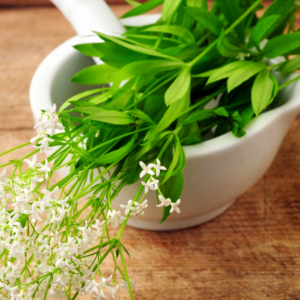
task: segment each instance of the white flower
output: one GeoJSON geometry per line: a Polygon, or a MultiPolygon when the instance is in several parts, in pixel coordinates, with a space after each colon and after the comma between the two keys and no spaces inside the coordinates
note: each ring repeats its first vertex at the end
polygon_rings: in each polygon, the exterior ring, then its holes
{"type": "Polygon", "coordinates": [[[162,202],[158,205],[155,206],[160,207],[166,206],[164,207],[166,207],[170,205],[171,201],[172,200],[168,198],[166,199],[161,195],[158,196],[160,202],[162,202]]]}
{"type": "Polygon", "coordinates": [[[35,129],[36,129],[40,127],[45,131],[46,129],[46,125],[48,125],[50,121],[49,120],[45,120],[41,118],[39,118],[39,121],[41,121],[32,128],[35,129]]]}
{"type": "Polygon", "coordinates": [[[28,159],[24,159],[24,162],[28,164],[29,165],[28,168],[35,169],[37,167],[42,167],[44,166],[40,163],[36,163],[37,159],[37,155],[35,154],[32,159],[32,161],[31,161],[28,159]]]}
{"type": "Polygon", "coordinates": [[[11,199],[15,197],[11,194],[7,194],[4,189],[2,185],[0,185],[0,196],[2,204],[5,208],[7,199],[11,199]]]}
{"type": "Polygon", "coordinates": [[[102,288],[100,292],[101,293],[97,292],[97,296],[96,300],[106,299],[106,300],[110,299],[104,294],[104,292],[102,288]]]}
{"type": "Polygon", "coordinates": [[[174,210],[178,213],[180,213],[180,209],[178,207],[181,201],[182,200],[178,199],[177,202],[173,203],[172,201],[170,204],[172,207],[170,211],[171,214],[174,210]]]}
{"type": "Polygon", "coordinates": [[[67,202],[69,200],[69,196],[68,196],[64,199],[60,199],[62,200],[56,201],[64,208],[66,208],[70,206],[67,202]]]}
{"type": "Polygon", "coordinates": [[[64,125],[63,127],[59,122],[58,124],[58,118],[56,114],[54,118],[55,119],[50,120],[50,122],[43,127],[46,129],[50,129],[50,136],[53,136],[55,133],[56,129],[62,130],[64,129],[64,125]]]}
{"type": "Polygon", "coordinates": [[[102,280],[102,284],[103,288],[105,285],[109,287],[113,287],[113,285],[110,281],[112,280],[112,275],[106,279],[103,277],[102,280]]]}
{"type": "Polygon", "coordinates": [[[52,171],[51,170],[48,166],[47,168],[48,162],[46,158],[45,161],[45,165],[41,165],[42,167],[37,171],[41,172],[45,172],[45,177],[47,180],[48,176],[48,172],[52,171]]]}
{"type": "Polygon", "coordinates": [[[126,218],[121,216],[121,212],[120,211],[116,212],[115,210],[111,211],[112,210],[108,210],[107,217],[107,221],[108,225],[110,223],[113,228],[114,228],[123,223],[123,222],[126,218]]]}
{"type": "Polygon", "coordinates": [[[51,119],[54,119],[56,115],[56,105],[54,102],[52,109],[47,108],[45,109],[46,113],[46,115],[49,115],[51,119]]]}
{"type": "Polygon", "coordinates": [[[147,167],[141,160],[139,163],[143,170],[140,174],[140,178],[141,178],[147,174],[147,173],[151,175],[154,175],[154,172],[150,169],[155,166],[153,164],[149,164],[147,167]]]}
{"type": "Polygon", "coordinates": [[[2,169],[4,170],[0,173],[0,185],[5,186],[7,186],[9,181],[10,181],[9,179],[5,177],[6,173],[6,169],[2,169]]]}
{"type": "Polygon", "coordinates": [[[151,181],[149,180],[145,183],[146,182],[142,182],[142,184],[145,188],[145,193],[148,193],[149,191],[149,189],[154,190],[156,190],[155,186],[153,182],[149,182],[151,181]]]}
{"type": "Polygon", "coordinates": [[[44,180],[44,178],[40,178],[36,176],[32,177],[31,178],[31,183],[30,190],[33,190],[36,186],[37,182],[43,182],[44,180]]]}
{"type": "Polygon", "coordinates": [[[13,226],[18,226],[22,225],[20,223],[15,221],[16,220],[19,218],[19,214],[16,214],[12,219],[9,215],[8,217],[7,215],[8,225],[11,229],[13,226]]]}
{"type": "Polygon", "coordinates": [[[152,184],[154,186],[154,190],[157,190],[158,188],[159,180],[156,179],[151,176],[152,184]]]}
{"type": "Polygon", "coordinates": [[[42,189],[42,193],[50,200],[48,201],[56,201],[57,197],[55,195],[58,191],[58,186],[56,186],[53,191],[49,191],[46,189],[42,189]]]}
{"type": "Polygon", "coordinates": [[[53,148],[49,147],[49,142],[53,142],[54,140],[50,138],[45,134],[41,134],[36,137],[30,140],[31,143],[35,143],[36,144],[32,146],[37,149],[40,149],[41,154],[42,152],[43,154],[45,150],[50,150],[53,148]],[[42,140],[38,141],[36,141],[40,138],[42,138],[42,140]],[[39,146],[36,145],[39,144],[39,146]]]}
{"type": "Polygon", "coordinates": [[[119,206],[123,209],[125,209],[125,215],[127,215],[130,211],[131,210],[136,210],[136,208],[134,207],[132,207],[133,201],[131,200],[129,200],[127,205],[120,204],[122,205],[119,206]]]}
{"type": "Polygon", "coordinates": [[[92,225],[92,228],[96,229],[96,233],[97,235],[101,235],[102,233],[102,226],[104,225],[105,221],[104,221],[100,223],[101,222],[97,219],[96,218],[95,223],[96,224],[92,225]]]}
{"type": "Polygon", "coordinates": [[[109,293],[112,299],[115,299],[116,289],[115,289],[111,287],[107,288],[109,289],[109,293]]]}
{"type": "Polygon", "coordinates": [[[157,164],[155,165],[154,163],[152,167],[156,169],[156,176],[158,177],[160,173],[160,170],[167,170],[167,168],[163,166],[161,166],[161,163],[159,159],[157,159],[157,164]]]}
{"type": "MultiPolygon", "coordinates": [[[[121,284],[121,288],[127,290],[128,290],[128,286],[127,281],[122,280],[121,284]]],[[[137,285],[134,281],[134,280],[129,279],[130,285],[133,289],[134,288],[138,286],[137,285]]]]}
{"type": "Polygon", "coordinates": [[[87,294],[88,292],[90,297],[92,295],[95,294],[93,293],[98,294],[98,288],[96,288],[100,285],[99,284],[98,282],[97,284],[95,280],[90,281],[92,280],[87,280],[87,283],[88,285],[85,290],[86,290],[87,294]]]}

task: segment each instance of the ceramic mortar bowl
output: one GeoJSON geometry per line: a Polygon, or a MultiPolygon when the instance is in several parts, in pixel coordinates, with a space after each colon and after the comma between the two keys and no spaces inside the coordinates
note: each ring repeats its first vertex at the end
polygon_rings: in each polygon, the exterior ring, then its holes
{"type": "MultiPolygon", "coordinates": [[[[184,147],[186,158],[186,165],[184,171],[185,184],[181,199],[180,214],[173,213],[167,221],[160,225],[161,214],[156,207],[155,193],[150,191],[147,195],[149,205],[144,214],[140,219],[131,218],[127,224],[141,229],[154,230],[170,230],[181,229],[197,225],[212,219],[221,214],[234,203],[235,199],[244,193],[258,181],[270,166],[291,123],[300,110],[300,81],[282,90],[276,99],[277,107],[262,114],[253,120],[246,128],[247,134],[241,138],[236,138],[230,132],[219,137],[203,142],[202,144],[184,147]]],[[[30,89],[30,99],[35,122],[40,115],[40,110],[51,107],[54,102],[58,107],[71,96],[91,88],[75,84],[69,81],[74,74],[85,67],[94,64],[92,59],[77,52],[71,46],[83,41],[75,37],[62,44],[49,54],[41,64],[33,77],[30,89]]],[[[120,205],[133,198],[140,184],[140,181],[132,185],[125,187],[113,202],[113,208],[120,211],[120,205]]],[[[138,25],[154,22],[158,16],[147,16],[131,18],[126,20],[127,24],[138,25]]],[[[60,175],[65,177],[68,173],[68,168],[60,169],[60,175]]]]}

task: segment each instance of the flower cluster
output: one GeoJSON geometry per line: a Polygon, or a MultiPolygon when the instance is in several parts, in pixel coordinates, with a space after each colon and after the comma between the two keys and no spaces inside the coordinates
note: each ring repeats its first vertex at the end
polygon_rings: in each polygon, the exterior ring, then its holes
{"type": "Polygon", "coordinates": [[[40,149],[41,154],[42,153],[46,150],[50,150],[53,148],[49,147],[49,142],[53,142],[54,140],[47,135],[53,136],[58,128],[58,130],[62,130],[65,128],[58,121],[58,116],[56,113],[56,106],[54,103],[52,109],[46,109],[46,112],[42,116],[39,123],[34,126],[34,130],[40,127],[42,128],[43,132],[38,135],[30,140],[30,142],[35,145],[34,146],[35,148],[40,149]],[[48,130],[48,134],[47,133],[48,130]]]}
{"type": "MultiPolygon", "coordinates": [[[[167,168],[161,165],[160,159],[157,159],[156,164],[152,163],[146,165],[144,162],[140,161],[140,165],[143,170],[140,174],[140,178],[144,177],[147,173],[151,177],[145,182],[140,183],[145,187],[144,191],[146,195],[150,190],[154,190],[152,191],[158,190],[160,194],[158,196],[161,203],[156,207],[171,206],[170,213],[174,211],[180,213],[179,205],[181,200],[179,199],[174,203],[168,198],[166,200],[159,189],[159,179],[152,176],[160,177],[160,170],[167,170],[167,168]]],[[[129,200],[127,205],[120,204],[122,209],[125,209],[125,215],[128,215],[130,212],[130,216],[134,216],[138,218],[144,214],[145,210],[148,206],[147,200],[141,201],[140,202],[129,200]]]]}

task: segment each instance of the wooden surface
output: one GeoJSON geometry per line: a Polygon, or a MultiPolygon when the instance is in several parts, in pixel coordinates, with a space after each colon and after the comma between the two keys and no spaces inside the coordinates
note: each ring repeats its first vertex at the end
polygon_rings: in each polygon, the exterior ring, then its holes
{"type": "MultiPolygon", "coordinates": [[[[134,290],[137,300],[168,299],[176,300],[183,299],[219,300],[264,299],[300,299],[300,132],[300,118],[298,117],[293,123],[285,139],[275,160],[266,174],[255,186],[237,200],[233,206],[221,216],[210,222],[187,230],[172,232],[150,232],[137,230],[129,227],[124,231],[123,242],[132,255],[128,263],[130,277],[136,281],[139,287],[134,290]]],[[[44,57],[63,41],[74,35],[74,31],[55,8],[31,8],[22,10],[0,10],[0,152],[25,142],[35,135],[28,94],[30,81],[35,70],[44,57]]],[[[119,6],[113,8],[117,15],[123,14],[129,7],[119,6]]],[[[109,262],[104,265],[105,275],[109,275],[112,266],[109,262]]],[[[0,159],[0,164],[14,157],[10,155],[0,159]]],[[[27,149],[22,149],[18,154],[23,155],[27,149]]]]}
{"type": "MultiPolygon", "coordinates": [[[[0,7],[3,6],[13,7],[24,6],[52,6],[52,4],[50,0],[0,0],[0,7]]],[[[126,4],[125,0],[105,0],[107,3],[112,4],[126,4]]],[[[145,0],[140,1],[138,2],[145,2],[145,0]]]]}

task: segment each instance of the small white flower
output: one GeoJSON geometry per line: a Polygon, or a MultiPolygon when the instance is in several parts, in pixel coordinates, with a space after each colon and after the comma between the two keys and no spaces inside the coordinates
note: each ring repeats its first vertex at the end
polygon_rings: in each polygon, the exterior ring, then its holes
{"type": "Polygon", "coordinates": [[[39,121],[41,121],[32,128],[35,129],[36,129],[40,127],[45,131],[46,130],[46,126],[48,125],[50,121],[49,120],[45,120],[41,118],[39,118],[39,121]]]}
{"type": "Polygon", "coordinates": [[[115,210],[111,211],[112,210],[108,210],[107,217],[107,221],[108,225],[110,223],[113,228],[114,228],[123,223],[123,222],[126,218],[121,216],[121,212],[120,211],[116,212],[115,210]]]}
{"type": "Polygon", "coordinates": [[[46,129],[50,129],[50,136],[53,136],[55,133],[56,129],[62,130],[64,129],[64,125],[63,127],[59,122],[58,124],[58,118],[56,114],[54,118],[55,119],[50,120],[50,122],[46,125],[43,127],[46,129]]]}
{"type": "Polygon", "coordinates": [[[152,184],[154,186],[154,190],[157,190],[158,188],[159,180],[156,179],[151,176],[152,184]]]}
{"type": "Polygon", "coordinates": [[[56,186],[53,191],[49,191],[46,189],[42,189],[42,193],[50,200],[48,201],[56,201],[57,199],[58,198],[54,195],[58,192],[58,186],[56,186]]]}
{"type": "Polygon", "coordinates": [[[45,165],[41,165],[42,167],[37,171],[41,172],[45,172],[45,177],[47,180],[48,176],[48,172],[52,171],[51,170],[48,166],[47,168],[48,162],[46,158],[45,161],[45,165]]]}
{"type": "Polygon", "coordinates": [[[181,201],[182,200],[178,199],[177,202],[173,203],[172,201],[170,204],[172,207],[170,211],[171,214],[174,210],[178,213],[180,213],[180,209],[178,207],[181,201]]]}
{"type": "Polygon", "coordinates": [[[103,224],[104,226],[105,221],[101,222],[97,219],[96,220],[94,225],[92,225],[92,228],[96,229],[96,233],[97,235],[101,235],[103,230],[102,229],[103,224]]]}
{"type": "Polygon", "coordinates": [[[149,180],[145,183],[146,182],[142,182],[142,184],[145,188],[145,193],[148,193],[149,191],[149,189],[154,190],[156,190],[155,186],[153,182],[149,182],[151,181],[149,180]]]}
{"type": "Polygon", "coordinates": [[[56,115],[56,105],[54,102],[52,109],[47,108],[45,109],[46,113],[46,115],[49,115],[51,119],[54,119],[56,115]]]}
{"type": "Polygon", "coordinates": [[[36,144],[32,146],[37,149],[40,149],[41,154],[42,152],[43,154],[45,150],[50,150],[53,148],[49,147],[49,142],[53,142],[54,140],[48,137],[46,134],[42,133],[35,137],[30,140],[31,143],[36,144]],[[42,138],[42,140],[38,141],[37,140],[39,139],[42,138]],[[39,144],[38,146],[36,145],[39,144]]]}
{"type": "Polygon", "coordinates": [[[4,189],[3,186],[0,185],[0,196],[2,205],[5,207],[6,205],[7,200],[10,199],[14,198],[15,197],[11,194],[7,194],[4,189]]]}
{"type": "Polygon", "coordinates": [[[112,275],[106,279],[104,277],[102,278],[102,282],[103,288],[106,284],[107,287],[113,287],[113,285],[110,281],[112,280],[112,275]]]}
{"type": "Polygon", "coordinates": [[[2,169],[4,170],[0,173],[0,185],[5,186],[7,186],[10,180],[9,179],[5,177],[6,173],[6,169],[2,169]]]}
{"type": "Polygon", "coordinates": [[[66,202],[69,200],[69,196],[68,196],[64,199],[60,199],[62,200],[57,201],[63,208],[67,208],[71,206],[66,202]]]}
{"type": "Polygon", "coordinates": [[[106,300],[110,299],[106,296],[106,293],[105,295],[103,290],[102,288],[100,292],[101,293],[97,292],[97,296],[96,300],[106,299],[106,300]]]}
{"type": "Polygon", "coordinates": [[[28,164],[29,165],[28,168],[35,169],[37,167],[42,167],[44,166],[40,163],[36,163],[37,159],[37,155],[35,154],[32,159],[32,161],[31,161],[28,159],[24,159],[24,162],[28,164]]]}
{"type": "Polygon", "coordinates": [[[161,166],[161,163],[159,159],[157,159],[157,164],[155,164],[157,165],[153,164],[153,168],[157,169],[156,170],[156,176],[158,177],[160,174],[160,170],[167,170],[167,168],[163,166],[161,166]]]}
{"type": "Polygon", "coordinates": [[[98,289],[97,287],[99,286],[99,282],[98,284],[95,280],[90,281],[92,280],[87,280],[87,283],[88,285],[85,290],[86,290],[87,294],[88,292],[90,297],[92,295],[95,294],[93,293],[98,294],[98,289]]]}
{"type": "Polygon", "coordinates": [[[168,198],[166,199],[161,195],[158,196],[160,202],[162,202],[158,205],[155,206],[160,207],[166,206],[164,207],[166,207],[170,205],[171,201],[172,200],[168,198]]]}
{"type": "Polygon", "coordinates": [[[123,209],[125,209],[125,215],[126,215],[131,211],[129,210],[134,210],[137,208],[133,207],[132,208],[133,201],[131,200],[129,200],[127,205],[120,204],[122,205],[119,206],[123,209]]]}
{"type": "Polygon", "coordinates": [[[112,299],[116,299],[115,298],[116,295],[115,295],[117,291],[119,286],[117,286],[116,289],[115,289],[111,287],[107,288],[109,289],[109,293],[112,299]]]}
{"type": "Polygon", "coordinates": [[[139,163],[143,170],[140,174],[140,178],[141,178],[147,174],[148,173],[150,175],[154,175],[154,172],[150,169],[154,167],[154,165],[153,164],[149,164],[147,167],[141,160],[139,163]]]}
{"type": "MultiPolygon", "coordinates": [[[[121,284],[121,288],[127,290],[128,290],[128,286],[127,281],[123,280],[122,280],[121,284]]],[[[134,288],[138,286],[137,285],[134,281],[134,280],[129,279],[130,285],[133,289],[134,288]]]]}
{"type": "Polygon", "coordinates": [[[36,176],[32,177],[31,176],[31,181],[30,190],[33,190],[36,186],[38,182],[43,182],[44,180],[44,178],[40,178],[36,176]]]}

